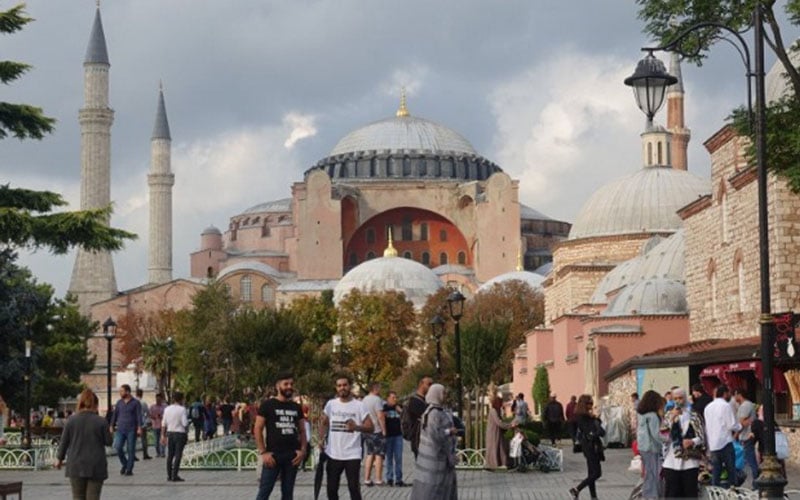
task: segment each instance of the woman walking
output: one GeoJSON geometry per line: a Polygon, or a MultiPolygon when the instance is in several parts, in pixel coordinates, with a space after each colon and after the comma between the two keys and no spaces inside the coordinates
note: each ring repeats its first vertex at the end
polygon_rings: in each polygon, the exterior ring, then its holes
{"type": "Polygon", "coordinates": [[[502,399],[499,397],[494,397],[489,411],[486,432],[486,457],[485,468],[489,470],[507,467],[508,457],[508,446],[504,436],[504,431],[513,425],[503,422],[501,417],[502,405],[502,399]]]}
{"type": "Polygon", "coordinates": [[[669,498],[698,498],[698,473],[701,459],[705,457],[705,430],[700,416],[689,406],[685,390],[681,388],[672,389],[673,407],[665,416],[662,428],[669,433],[669,442],[662,466],[665,474],[665,488],[664,497],[669,498]]]}
{"type": "Polygon", "coordinates": [[[106,453],[106,448],[112,444],[112,435],[108,424],[105,419],[97,415],[98,403],[98,398],[91,390],[86,389],[79,395],[77,413],[67,420],[60,441],[55,468],[60,469],[66,457],[68,457],[65,476],[70,478],[73,500],[96,500],[100,498],[101,491],[104,480],[108,477],[106,453]]]}
{"type": "Polygon", "coordinates": [[[640,456],[641,456],[644,469],[644,478],[642,488],[642,499],[647,500],[659,498],[659,487],[661,468],[661,460],[662,442],[660,436],[660,431],[665,402],[661,395],[655,391],[649,390],[642,396],[637,408],[637,430],[636,437],[640,456]]]}
{"type": "Polygon", "coordinates": [[[587,477],[580,483],[569,491],[572,498],[577,499],[582,489],[588,487],[592,499],[597,499],[596,482],[602,475],[601,462],[605,460],[601,438],[605,433],[600,421],[593,413],[593,401],[591,395],[583,394],[578,400],[575,411],[575,423],[577,438],[581,446],[587,465],[587,477]]]}
{"type": "Polygon", "coordinates": [[[445,388],[440,384],[432,384],[426,395],[426,402],[428,406],[421,419],[420,439],[419,452],[417,458],[411,497],[416,500],[457,500],[457,495],[455,465],[456,460],[455,453],[457,431],[450,411],[443,406],[445,398],[445,388]]]}

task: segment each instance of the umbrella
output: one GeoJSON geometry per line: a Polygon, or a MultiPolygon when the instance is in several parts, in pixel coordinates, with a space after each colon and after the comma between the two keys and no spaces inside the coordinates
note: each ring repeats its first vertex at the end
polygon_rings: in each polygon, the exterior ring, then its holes
{"type": "Polygon", "coordinates": [[[314,486],[314,499],[317,500],[319,496],[320,491],[324,474],[324,465],[328,458],[324,451],[320,451],[315,471],[314,486]]]}
{"type": "Polygon", "coordinates": [[[590,336],[585,348],[585,367],[584,367],[585,384],[584,393],[591,395],[592,399],[596,399],[598,395],[598,368],[596,344],[594,338],[590,336]]]}

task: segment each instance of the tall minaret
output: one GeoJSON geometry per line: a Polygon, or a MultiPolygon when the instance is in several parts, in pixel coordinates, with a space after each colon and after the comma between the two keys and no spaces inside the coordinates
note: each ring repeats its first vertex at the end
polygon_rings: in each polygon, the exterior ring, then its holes
{"type": "Polygon", "coordinates": [[[684,118],[684,90],[680,62],[680,56],[676,53],[672,51],[671,55],[669,73],[676,77],[678,81],[667,89],[667,130],[672,133],[671,144],[672,153],[671,156],[673,168],[681,170],[687,170],[688,166],[687,151],[691,134],[689,129],[685,127],[684,118]]]}
{"type": "MultiPolygon", "coordinates": [[[[84,61],[84,106],[79,112],[79,121],[81,128],[81,210],[107,207],[110,203],[110,130],[113,122],[114,112],[109,106],[109,70],[110,66],[100,12],[98,5],[84,61]]],[[[73,270],[69,292],[77,296],[81,312],[88,315],[90,305],[114,296],[117,289],[111,253],[106,251],[91,252],[79,249],[73,270]]]]}
{"type": "Polygon", "coordinates": [[[171,138],[164,100],[163,89],[160,84],[155,123],[151,140],[151,167],[148,175],[149,195],[149,252],[148,260],[149,282],[159,284],[171,281],[172,277],[172,187],[174,183],[174,175],[171,171],[171,138]]]}

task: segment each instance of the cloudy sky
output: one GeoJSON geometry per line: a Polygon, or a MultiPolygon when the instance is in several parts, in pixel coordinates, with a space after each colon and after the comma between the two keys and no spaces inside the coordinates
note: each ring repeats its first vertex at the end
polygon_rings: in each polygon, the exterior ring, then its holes
{"type": "MultiPolygon", "coordinates": [[[[211,223],[224,229],[230,216],[262,201],[289,197],[291,183],[302,179],[302,173],[331,150],[338,140],[352,129],[395,113],[401,86],[408,88],[410,112],[458,130],[483,154],[521,182],[521,201],[551,216],[571,222],[585,200],[599,185],[640,168],[639,135],[645,121],[623,81],[641,56],[638,48],[648,43],[631,0],[508,0],[503,2],[406,0],[401,2],[357,0],[300,0],[277,2],[261,0],[104,0],[101,8],[111,64],[111,105],[116,114],[112,132],[112,196],[115,206],[113,225],[137,232],[141,238],[113,257],[120,290],[143,284],[147,274],[147,174],[158,83],[162,79],[173,140],[175,277],[188,276],[189,253],[198,248],[200,231],[211,223]]],[[[3,88],[2,100],[36,104],[58,120],[56,132],[40,142],[7,140],[0,143],[0,183],[61,192],[78,209],[80,164],[78,112],[82,105],[83,60],[95,8],[95,0],[28,0],[28,12],[37,20],[19,34],[2,37],[3,58],[30,62],[35,68],[21,80],[3,88]]],[[[709,172],[709,159],[701,143],[720,127],[731,108],[745,101],[744,72],[733,49],[722,45],[702,68],[684,67],[688,126],[693,130],[689,154],[690,170],[705,177],[709,172]]],[[[68,287],[74,256],[55,257],[40,251],[21,258],[42,281],[53,283],[61,295],[68,287]]],[[[789,30],[784,38],[794,39],[798,33],[789,30]]],[[[0,1],[0,9],[16,3],[0,1]]]]}

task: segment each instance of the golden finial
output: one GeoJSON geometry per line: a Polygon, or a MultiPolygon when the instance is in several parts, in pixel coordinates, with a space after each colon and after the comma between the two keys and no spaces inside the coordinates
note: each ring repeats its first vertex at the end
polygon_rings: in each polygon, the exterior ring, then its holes
{"type": "Polygon", "coordinates": [[[397,257],[399,252],[395,249],[393,245],[392,230],[392,226],[388,226],[388,242],[387,247],[384,252],[384,257],[397,257]]]}
{"type": "Polygon", "coordinates": [[[396,113],[396,117],[409,117],[409,112],[407,108],[406,92],[405,87],[401,87],[401,96],[400,105],[396,113]]]}
{"type": "Polygon", "coordinates": [[[521,248],[519,249],[518,250],[516,271],[524,271],[522,252],[521,248]]]}

